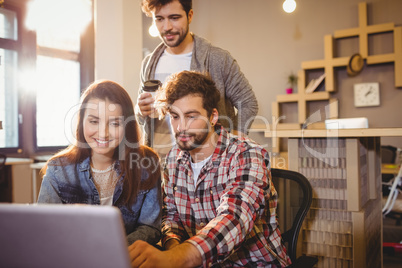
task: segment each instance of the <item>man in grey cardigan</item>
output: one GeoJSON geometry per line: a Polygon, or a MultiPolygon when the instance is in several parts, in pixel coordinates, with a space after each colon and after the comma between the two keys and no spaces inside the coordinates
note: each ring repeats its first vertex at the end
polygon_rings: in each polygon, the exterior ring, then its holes
{"type": "Polygon", "coordinates": [[[136,106],[136,117],[145,134],[146,143],[154,148],[162,158],[166,155],[175,142],[168,118],[161,119],[153,117],[154,109],[154,99],[151,94],[143,91],[142,86],[146,80],[159,80],[163,83],[170,74],[185,70],[189,70],[209,73],[221,95],[221,99],[218,105],[220,117],[219,121],[227,130],[239,135],[246,135],[251,124],[258,110],[257,100],[251,86],[245,77],[235,59],[227,51],[212,45],[209,41],[190,32],[189,27],[193,17],[192,0],[142,0],[142,8],[146,15],[152,17],[163,42],[149,55],[143,60],[141,70],[141,84],[136,106]]]}

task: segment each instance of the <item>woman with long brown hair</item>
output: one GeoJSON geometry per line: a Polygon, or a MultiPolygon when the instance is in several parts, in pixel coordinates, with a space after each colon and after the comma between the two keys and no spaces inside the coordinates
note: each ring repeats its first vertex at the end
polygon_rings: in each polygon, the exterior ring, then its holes
{"type": "Polygon", "coordinates": [[[107,80],[100,80],[91,84],[82,94],[76,131],[76,139],[74,143],[51,158],[44,169],[45,173],[38,199],[38,203],[58,203],[73,204],[78,203],[100,205],[113,205],[120,209],[126,229],[128,244],[132,244],[135,240],[142,240],[155,245],[160,238],[161,204],[160,166],[157,154],[151,149],[139,143],[140,137],[131,99],[125,89],[115,82],[107,80]]]}

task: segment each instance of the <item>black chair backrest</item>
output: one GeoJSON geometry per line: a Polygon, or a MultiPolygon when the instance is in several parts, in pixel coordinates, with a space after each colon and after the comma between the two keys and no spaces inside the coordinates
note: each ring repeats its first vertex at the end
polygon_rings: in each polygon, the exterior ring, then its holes
{"type": "Polygon", "coordinates": [[[277,187],[276,184],[280,179],[289,180],[293,181],[297,183],[302,193],[302,197],[299,204],[296,215],[295,215],[290,229],[282,230],[282,237],[285,243],[287,241],[287,248],[289,256],[294,264],[297,259],[296,251],[297,247],[298,236],[304,220],[308,212],[312,202],[312,188],[310,183],[305,176],[299,173],[294,171],[272,168],[271,173],[272,177],[275,187],[277,187]]]}
{"type": "Polygon", "coordinates": [[[396,160],[397,152],[397,148],[393,146],[389,145],[382,145],[381,148],[381,159],[382,163],[390,163],[394,164],[396,160]]]}
{"type": "Polygon", "coordinates": [[[7,155],[1,154],[0,155],[0,170],[5,166],[5,162],[7,157],[5,156],[7,155]]]}

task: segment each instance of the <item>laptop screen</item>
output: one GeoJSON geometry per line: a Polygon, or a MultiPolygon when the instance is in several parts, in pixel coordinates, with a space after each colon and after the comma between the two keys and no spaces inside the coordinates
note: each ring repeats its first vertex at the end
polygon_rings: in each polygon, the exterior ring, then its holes
{"type": "Polygon", "coordinates": [[[0,263],[2,267],[130,267],[130,264],[124,227],[120,212],[117,208],[110,206],[41,204],[42,205],[0,204],[0,263]]]}

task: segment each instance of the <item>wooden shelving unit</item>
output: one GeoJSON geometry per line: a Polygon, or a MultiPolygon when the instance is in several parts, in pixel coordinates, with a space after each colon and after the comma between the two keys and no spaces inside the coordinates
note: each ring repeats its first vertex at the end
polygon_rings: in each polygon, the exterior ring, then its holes
{"type": "MultiPolygon", "coordinates": [[[[324,127],[323,123],[314,126],[309,124],[308,120],[307,107],[308,102],[319,101],[328,101],[326,116],[322,121],[329,119],[338,118],[338,100],[331,97],[331,92],[336,92],[335,68],[346,67],[349,63],[350,57],[338,57],[334,54],[335,48],[335,41],[339,39],[352,38],[359,38],[359,53],[365,61],[367,65],[387,63],[394,63],[395,72],[395,87],[402,87],[402,47],[402,27],[395,27],[394,23],[390,23],[375,25],[368,25],[367,18],[367,3],[363,2],[358,5],[359,26],[355,28],[340,30],[335,31],[333,35],[324,35],[324,59],[302,62],[301,67],[303,68],[298,73],[298,93],[283,95],[278,95],[276,101],[272,103],[272,115],[279,123],[273,123],[272,129],[280,130],[287,129],[316,128],[324,127]],[[392,53],[377,55],[369,55],[369,36],[375,34],[388,33],[393,32],[394,46],[394,52],[392,53]],[[325,90],[306,94],[305,90],[307,83],[306,78],[306,74],[313,70],[322,70],[325,74],[325,90]],[[280,123],[281,114],[281,105],[287,103],[297,103],[298,122],[294,123],[280,123]]],[[[273,137],[273,141],[272,152],[277,153],[281,152],[279,138],[273,137]]]]}

